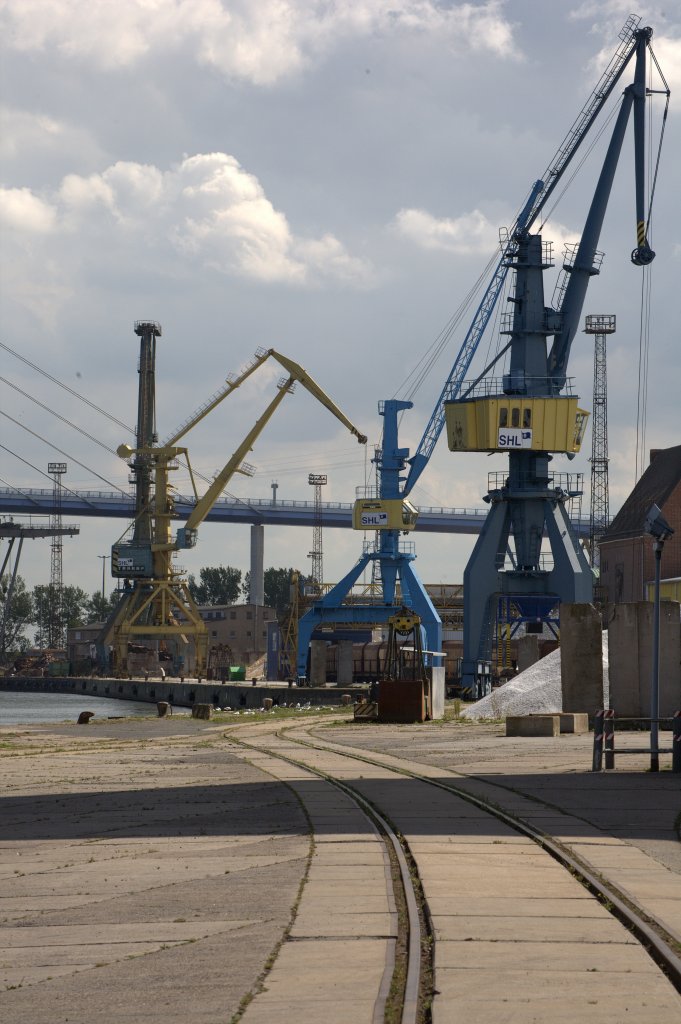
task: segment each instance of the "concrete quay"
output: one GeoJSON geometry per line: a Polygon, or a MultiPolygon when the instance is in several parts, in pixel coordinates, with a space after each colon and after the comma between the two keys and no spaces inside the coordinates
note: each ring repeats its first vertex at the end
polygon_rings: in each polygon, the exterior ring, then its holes
{"type": "MultiPolygon", "coordinates": [[[[142,678],[122,679],[99,677],[36,677],[0,676],[0,690],[13,691],[78,694],[153,703],[164,700],[178,707],[190,707],[196,703],[211,704],[216,707],[237,709],[241,708],[260,709],[265,698],[271,698],[276,705],[283,701],[309,703],[314,706],[340,704],[340,695],[348,691],[348,686],[311,687],[290,686],[286,683],[267,682],[224,684],[219,681],[206,681],[151,678],[147,680],[142,678]]],[[[349,690],[354,696],[368,696],[368,686],[354,685],[349,690]]]]}
{"type": "Polygon", "coordinates": [[[590,774],[590,736],[507,738],[499,725],[430,724],[421,726],[342,725],[319,728],[312,721],[272,725],[249,719],[203,722],[181,717],[0,730],[3,781],[0,850],[0,1016],[10,1024],[243,1020],[247,1024],[351,1024],[379,1021],[395,948],[396,918],[384,848],[371,824],[350,800],[304,765],[346,781],[378,805],[404,834],[416,860],[436,933],[433,1023],[576,1022],[582,1015],[599,1024],[681,1022],[681,999],[629,933],[541,848],[463,801],[394,771],[410,765],[427,777],[454,780],[520,813],[563,841],[681,936],[681,859],[676,822],[680,807],[678,780],[667,771],[652,777],[633,755],[614,773],[590,774]],[[381,763],[374,765],[341,756],[349,747],[381,763]],[[310,741],[335,749],[313,750],[310,741]]]}

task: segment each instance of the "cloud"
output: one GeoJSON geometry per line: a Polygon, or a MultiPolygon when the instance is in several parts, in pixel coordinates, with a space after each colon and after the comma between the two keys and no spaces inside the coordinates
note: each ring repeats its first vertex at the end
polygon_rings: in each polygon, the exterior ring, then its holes
{"type": "Polygon", "coordinates": [[[0,19],[4,37],[14,49],[25,52],[55,50],[65,58],[90,62],[108,70],[130,66],[151,55],[190,46],[197,62],[261,86],[269,85],[316,62],[342,40],[381,35],[420,34],[443,40],[454,52],[487,51],[508,59],[517,55],[511,25],[504,16],[502,0],[454,4],[438,0],[332,0],[180,0],[120,0],[116,3],[92,0],[5,0],[0,19]]]}
{"type": "Polygon", "coordinates": [[[422,248],[430,250],[442,250],[459,254],[478,252],[490,252],[498,242],[498,227],[492,224],[478,209],[457,218],[437,218],[425,210],[419,209],[402,209],[397,214],[394,225],[399,234],[422,248]]]}
{"type": "Polygon", "coordinates": [[[30,235],[47,233],[52,231],[56,224],[56,211],[51,205],[32,193],[29,188],[0,188],[0,220],[10,229],[30,235]]]}
{"type": "Polygon", "coordinates": [[[105,232],[107,249],[115,245],[165,246],[176,257],[231,275],[238,275],[261,281],[313,286],[325,281],[364,288],[375,281],[375,273],[369,262],[350,255],[339,240],[329,233],[318,239],[295,236],[284,213],[274,207],[256,176],[245,170],[233,156],[224,153],[192,155],[168,170],[128,161],[119,161],[101,172],[87,176],[68,174],[53,194],[44,199],[27,188],[3,190],[0,197],[6,225],[22,235],[58,230],[63,241],[77,235],[86,252],[105,232]]]}
{"type": "MultiPolygon", "coordinates": [[[[492,252],[498,244],[500,224],[492,221],[478,209],[455,218],[437,218],[424,209],[401,209],[392,225],[401,236],[426,250],[445,251],[456,254],[487,253],[492,252]]],[[[565,244],[577,242],[579,238],[577,233],[556,222],[547,222],[542,232],[543,238],[554,243],[554,254],[561,255],[565,244]]]]}

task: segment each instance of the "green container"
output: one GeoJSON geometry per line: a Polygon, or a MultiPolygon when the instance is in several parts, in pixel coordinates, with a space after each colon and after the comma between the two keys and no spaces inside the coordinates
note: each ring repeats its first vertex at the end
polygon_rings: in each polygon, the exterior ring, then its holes
{"type": "Polygon", "coordinates": [[[237,665],[239,666],[231,666],[229,670],[229,675],[230,681],[245,681],[245,674],[246,670],[244,666],[237,665]]]}

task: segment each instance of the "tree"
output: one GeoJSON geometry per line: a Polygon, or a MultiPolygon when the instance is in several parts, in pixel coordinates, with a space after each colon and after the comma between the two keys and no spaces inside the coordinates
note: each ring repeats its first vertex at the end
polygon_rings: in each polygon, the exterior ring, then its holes
{"type": "Polygon", "coordinates": [[[85,624],[89,624],[99,622],[105,622],[109,616],[115,609],[120,599],[121,595],[118,591],[114,590],[109,596],[103,596],[101,590],[97,590],[89,599],[85,608],[85,624]]]}
{"type": "Polygon", "coordinates": [[[24,632],[27,625],[33,621],[33,609],[31,596],[26,587],[24,580],[19,575],[15,579],[9,603],[7,601],[11,580],[10,575],[5,575],[0,578],[0,659],[4,659],[9,652],[25,650],[29,645],[29,639],[24,632]]]}
{"type": "Polygon", "coordinates": [[[194,576],[190,575],[188,581],[188,587],[192,597],[200,605],[211,605],[232,604],[238,601],[241,591],[242,571],[229,566],[220,566],[218,567],[204,567],[200,569],[200,583],[197,583],[194,576]]]}
{"type": "MultiPolygon", "coordinates": [[[[35,586],[32,593],[33,609],[33,622],[36,627],[36,645],[44,647],[48,645],[50,637],[54,632],[51,628],[54,611],[57,605],[53,585],[49,584],[35,586]]],[[[67,628],[72,628],[85,623],[85,610],[89,600],[86,592],[80,587],[68,585],[62,588],[60,619],[65,632],[67,628]]]]}
{"type": "MultiPolygon", "coordinates": [[[[271,567],[264,571],[264,597],[265,605],[274,609],[280,621],[284,618],[288,610],[290,603],[291,574],[297,570],[290,568],[279,568],[271,567]]],[[[249,601],[250,585],[250,572],[246,572],[243,589],[245,599],[249,601]]]]}

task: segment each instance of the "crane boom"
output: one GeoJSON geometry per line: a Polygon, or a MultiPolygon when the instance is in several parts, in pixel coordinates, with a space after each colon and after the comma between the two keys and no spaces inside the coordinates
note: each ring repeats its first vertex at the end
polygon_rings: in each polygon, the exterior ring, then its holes
{"type": "MultiPolygon", "coordinates": [[[[641,18],[631,14],[620,32],[620,44],[589,98],[563,140],[542,178],[535,182],[529,197],[510,234],[510,243],[504,247],[501,257],[466,335],[416,451],[410,461],[410,470],[405,484],[404,495],[409,495],[429,461],[442,431],[445,420],[444,401],[457,397],[464,379],[499,298],[508,272],[509,249],[521,231],[529,230],[548,200],[616,85],[637,47],[637,30],[641,18]]],[[[637,202],[637,221],[639,216],[637,202]]]]}
{"type": "Polygon", "coordinates": [[[177,531],[176,547],[192,547],[195,543],[198,529],[231,479],[240,469],[244,459],[286,395],[291,392],[296,382],[300,382],[305,388],[355,435],[360,443],[366,443],[367,438],[358,430],[320,386],[314,380],[302,366],[271,348],[261,361],[270,356],[277,360],[289,373],[288,379],[281,383],[278,392],[202,497],[196,504],[187,520],[186,525],[177,531]]]}

